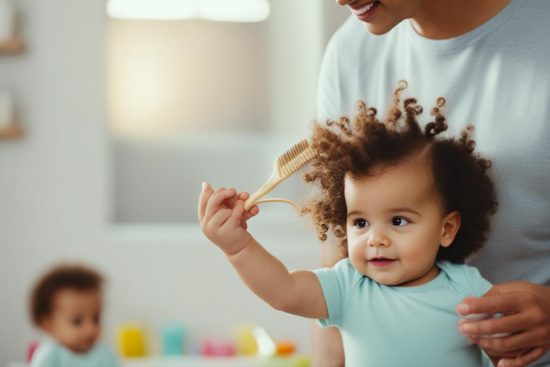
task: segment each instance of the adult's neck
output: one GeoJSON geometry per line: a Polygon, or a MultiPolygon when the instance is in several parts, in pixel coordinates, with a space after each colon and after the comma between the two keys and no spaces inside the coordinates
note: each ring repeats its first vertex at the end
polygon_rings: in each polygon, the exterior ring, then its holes
{"type": "Polygon", "coordinates": [[[431,39],[446,39],[456,37],[468,32],[476,28],[491,19],[501,10],[509,4],[511,0],[464,0],[460,1],[454,0],[424,0],[418,12],[411,18],[412,24],[416,32],[422,36],[431,39]]]}

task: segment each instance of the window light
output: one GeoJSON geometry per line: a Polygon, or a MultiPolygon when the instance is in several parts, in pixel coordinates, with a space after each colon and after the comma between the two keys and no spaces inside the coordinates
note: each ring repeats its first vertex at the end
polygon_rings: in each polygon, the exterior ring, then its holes
{"type": "Polygon", "coordinates": [[[244,22],[257,22],[265,20],[269,16],[270,8],[268,0],[108,0],[107,5],[107,14],[112,18],[135,19],[152,19],[167,20],[190,19],[203,19],[217,21],[244,22]]]}

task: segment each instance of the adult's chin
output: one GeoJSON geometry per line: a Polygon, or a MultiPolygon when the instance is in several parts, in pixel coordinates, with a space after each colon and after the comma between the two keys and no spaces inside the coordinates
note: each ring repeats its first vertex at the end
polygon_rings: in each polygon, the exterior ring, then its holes
{"type": "Polygon", "coordinates": [[[389,25],[377,24],[365,22],[364,24],[369,32],[370,33],[374,35],[383,35],[387,33],[392,30],[395,26],[396,25],[389,25]]]}

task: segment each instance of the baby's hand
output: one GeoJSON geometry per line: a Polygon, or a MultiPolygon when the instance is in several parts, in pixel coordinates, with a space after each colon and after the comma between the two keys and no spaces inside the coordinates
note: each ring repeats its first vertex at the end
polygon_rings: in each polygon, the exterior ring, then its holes
{"type": "Polygon", "coordinates": [[[250,196],[245,192],[237,194],[236,189],[230,189],[220,188],[214,191],[208,183],[204,183],[202,189],[199,199],[198,210],[198,215],[202,230],[207,237],[228,255],[234,254],[242,250],[250,237],[249,233],[246,231],[247,227],[246,221],[257,214],[260,209],[256,206],[252,207],[248,212],[244,212],[244,201],[250,196]]]}

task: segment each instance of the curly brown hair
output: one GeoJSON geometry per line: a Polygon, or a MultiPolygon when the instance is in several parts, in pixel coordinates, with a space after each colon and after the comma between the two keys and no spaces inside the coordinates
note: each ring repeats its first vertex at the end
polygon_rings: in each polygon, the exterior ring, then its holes
{"type": "Polygon", "coordinates": [[[461,225],[452,246],[439,248],[437,261],[445,260],[455,263],[463,263],[467,257],[480,249],[487,237],[490,225],[489,217],[496,212],[497,205],[495,189],[488,173],[491,163],[475,152],[475,142],[472,138],[473,126],[467,126],[457,138],[444,138],[438,135],[447,129],[446,119],[441,112],[446,100],[440,97],[431,112],[434,117],[422,130],[417,119],[423,110],[414,98],[406,98],[401,105],[400,94],[407,86],[407,82],[401,81],[393,94],[393,103],[384,121],[377,119],[377,110],[361,101],[358,105],[358,112],[351,122],[347,117],[314,124],[311,145],[318,153],[312,162],[312,167],[304,176],[305,181],[319,187],[320,193],[306,207],[305,212],[312,215],[320,241],[326,241],[330,232],[339,240],[343,248],[347,248],[346,228],[347,210],[344,195],[344,180],[346,175],[356,178],[368,176],[376,167],[397,165],[426,150],[436,191],[440,194],[444,212],[458,211],[461,216],[461,225]]]}
{"type": "Polygon", "coordinates": [[[101,275],[94,270],[85,266],[76,264],[63,264],[55,267],[47,272],[38,279],[31,292],[30,299],[30,314],[32,322],[39,327],[44,317],[51,315],[54,297],[60,291],[66,289],[71,289],[81,291],[90,291],[101,290],[103,279],[101,275]]]}

